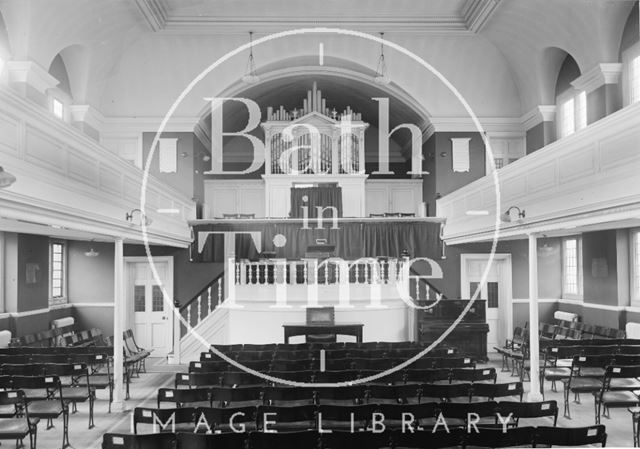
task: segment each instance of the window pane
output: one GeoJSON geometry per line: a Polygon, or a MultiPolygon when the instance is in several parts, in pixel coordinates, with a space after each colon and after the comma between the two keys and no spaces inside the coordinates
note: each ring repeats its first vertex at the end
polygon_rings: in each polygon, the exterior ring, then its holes
{"type": "Polygon", "coordinates": [[[630,77],[629,82],[629,88],[631,96],[631,102],[634,103],[640,101],[640,56],[636,56],[630,63],[629,73],[630,77]]]}
{"type": "Polygon", "coordinates": [[[634,266],[635,292],[636,298],[640,298],[640,231],[636,232],[634,240],[634,266]]]}
{"type": "Polygon", "coordinates": [[[573,97],[563,103],[561,106],[560,124],[560,134],[562,138],[571,134],[575,131],[575,103],[573,97]]]}
{"type": "Polygon", "coordinates": [[[152,312],[162,312],[164,309],[164,300],[161,288],[156,285],[153,286],[152,301],[152,312]]]}
{"type": "Polygon", "coordinates": [[[487,307],[490,308],[499,308],[499,287],[498,282],[487,282],[487,294],[488,298],[487,307]]]}
{"type": "Polygon", "coordinates": [[[578,284],[579,274],[577,239],[568,239],[564,241],[563,255],[564,259],[563,261],[564,269],[564,292],[570,294],[578,294],[579,292],[578,284]]]}
{"type": "Polygon", "coordinates": [[[146,310],[145,299],[145,285],[135,285],[134,288],[134,312],[143,312],[146,310]]]}
{"type": "Polygon", "coordinates": [[[575,121],[576,119],[575,128],[577,130],[582,129],[587,126],[587,109],[586,92],[582,91],[576,96],[575,113],[575,121]]]}

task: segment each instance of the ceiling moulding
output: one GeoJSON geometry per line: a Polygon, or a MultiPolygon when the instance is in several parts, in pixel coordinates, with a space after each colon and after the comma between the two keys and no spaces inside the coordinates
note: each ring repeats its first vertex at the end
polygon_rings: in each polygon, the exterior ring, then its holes
{"type": "MultiPolygon", "coordinates": [[[[488,133],[489,135],[499,133],[511,134],[521,136],[525,135],[521,118],[497,117],[479,117],[478,119],[484,131],[488,133]]],[[[469,117],[430,117],[430,121],[434,132],[460,132],[475,133],[480,132],[473,120],[469,117]]]]}
{"type": "Polygon", "coordinates": [[[164,4],[163,0],[134,0],[135,3],[150,29],[155,32],[161,30],[165,27],[167,20],[166,8],[164,4]]]}
{"type": "MultiPolygon", "coordinates": [[[[355,19],[342,16],[311,17],[305,16],[292,16],[272,18],[264,17],[231,16],[227,17],[197,16],[175,16],[168,17],[163,28],[166,31],[188,34],[246,34],[248,29],[258,33],[269,33],[302,28],[328,27],[362,31],[363,32],[379,32],[382,28],[385,32],[402,33],[428,33],[459,34],[468,35],[469,31],[465,19],[457,16],[424,16],[420,17],[410,16],[403,17],[365,16],[355,19]]],[[[152,0],[135,0],[144,3],[152,0]]]]}
{"type": "MultiPolygon", "coordinates": [[[[120,134],[150,132],[157,132],[164,118],[165,117],[104,117],[101,132],[117,135],[120,134]]],[[[163,132],[193,132],[199,120],[199,117],[170,117],[167,122],[163,132]]]]}
{"type": "Polygon", "coordinates": [[[463,16],[468,30],[474,33],[477,33],[481,31],[489,21],[495,12],[502,0],[468,0],[463,11],[463,16]]]}
{"type": "Polygon", "coordinates": [[[597,65],[583,75],[578,78],[571,83],[573,87],[579,90],[584,90],[587,94],[606,84],[617,84],[619,83],[622,71],[622,63],[602,63],[597,65]]]}
{"type": "Polygon", "coordinates": [[[521,118],[521,122],[525,130],[528,130],[539,124],[543,122],[552,122],[555,120],[556,106],[554,105],[540,105],[535,107],[530,111],[524,114],[521,118]]]}

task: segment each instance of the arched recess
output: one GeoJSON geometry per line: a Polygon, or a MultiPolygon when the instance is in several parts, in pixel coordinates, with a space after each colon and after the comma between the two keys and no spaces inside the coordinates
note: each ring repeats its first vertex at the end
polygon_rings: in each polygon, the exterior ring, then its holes
{"type": "Polygon", "coordinates": [[[625,25],[623,31],[620,43],[619,54],[619,60],[622,61],[624,52],[639,42],[640,42],[640,34],[639,3],[635,1],[635,4],[630,12],[625,25]]]}
{"type": "Polygon", "coordinates": [[[11,53],[12,55],[8,32],[6,26],[4,19],[0,11],[0,60],[5,62],[10,59],[11,53]]]}
{"type": "MultiPolygon", "coordinates": [[[[557,91],[561,86],[565,84],[564,80],[567,76],[571,76],[571,71],[577,68],[577,76],[580,76],[580,70],[575,60],[569,53],[562,49],[557,47],[548,47],[543,50],[541,60],[539,67],[540,73],[539,79],[542,104],[552,105],[556,103],[557,91]],[[563,69],[567,73],[562,76],[563,81],[559,86],[560,74],[563,69]]],[[[572,82],[575,78],[568,80],[568,82],[572,82]]]]}
{"type": "MultiPolygon", "coordinates": [[[[372,125],[369,129],[366,160],[371,161],[373,156],[369,151],[373,146],[377,156],[378,140],[378,116],[380,103],[372,98],[389,98],[389,131],[401,124],[408,123],[416,125],[425,133],[430,126],[430,112],[397,84],[379,85],[373,81],[373,72],[369,68],[357,66],[351,62],[327,58],[323,66],[317,65],[317,56],[308,56],[303,58],[289,58],[259,69],[260,83],[253,85],[248,85],[239,80],[226,87],[216,96],[228,98],[245,98],[253,100],[260,104],[263,117],[267,106],[278,107],[281,103],[288,110],[302,106],[302,101],[306,96],[306,90],[311,88],[313,81],[317,82],[329,104],[339,110],[348,104],[354,111],[362,113],[364,121],[372,125]]],[[[392,134],[390,149],[390,162],[401,163],[410,160],[410,133],[404,128],[392,134]]],[[[236,131],[243,129],[247,122],[246,108],[242,104],[235,102],[227,102],[224,111],[224,129],[236,131]]],[[[209,104],[201,111],[199,124],[195,127],[198,135],[206,134],[209,139],[211,110],[209,104]]],[[[254,135],[262,139],[264,135],[259,128],[254,135]]],[[[242,152],[239,148],[233,147],[238,154],[242,152]]],[[[225,140],[225,152],[228,147],[225,140]]]]}
{"type": "Polygon", "coordinates": [[[87,47],[83,45],[75,44],[66,47],[56,54],[52,62],[49,70],[50,74],[60,81],[59,88],[66,93],[78,104],[82,104],[86,102],[86,98],[89,70],[89,51],[87,47]]]}
{"type": "Polygon", "coordinates": [[[580,69],[574,58],[569,54],[567,53],[558,72],[555,87],[555,96],[556,98],[572,88],[571,83],[581,75],[580,69]]]}
{"type": "Polygon", "coordinates": [[[58,82],[57,89],[72,98],[69,78],[67,68],[60,54],[57,54],[54,58],[51,63],[48,71],[50,75],[54,77],[58,82]]]}

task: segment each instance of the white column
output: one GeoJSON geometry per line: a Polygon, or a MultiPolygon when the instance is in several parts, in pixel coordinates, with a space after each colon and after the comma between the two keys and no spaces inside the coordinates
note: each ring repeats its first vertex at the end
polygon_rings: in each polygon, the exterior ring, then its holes
{"type": "Polygon", "coordinates": [[[539,339],[538,330],[539,324],[538,301],[538,277],[537,254],[537,236],[531,233],[529,236],[529,327],[530,331],[529,334],[530,344],[529,348],[530,354],[530,391],[527,397],[528,402],[536,402],[544,400],[540,391],[539,368],[539,339]]]}
{"type": "Polygon", "coordinates": [[[124,392],[124,365],[123,350],[124,344],[123,340],[124,322],[126,310],[124,280],[124,264],[123,243],[123,239],[116,239],[115,244],[114,267],[114,349],[114,385],[112,411],[122,411],[124,408],[123,396],[124,392]]]}

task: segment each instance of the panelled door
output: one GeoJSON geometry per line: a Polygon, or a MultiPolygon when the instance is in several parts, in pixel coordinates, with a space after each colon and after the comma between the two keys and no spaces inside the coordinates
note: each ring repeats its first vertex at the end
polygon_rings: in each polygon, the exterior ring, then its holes
{"type": "Polygon", "coordinates": [[[510,268],[506,265],[511,263],[509,259],[496,256],[492,263],[486,278],[486,282],[482,283],[482,276],[487,266],[489,255],[466,255],[462,254],[461,259],[461,282],[461,293],[463,298],[471,298],[478,288],[480,289],[478,299],[483,299],[487,301],[486,320],[490,330],[487,339],[487,346],[489,351],[493,351],[494,346],[500,346],[507,334],[507,327],[508,297],[511,290],[510,268]]]}
{"type": "MultiPolygon", "coordinates": [[[[149,261],[128,263],[128,278],[127,293],[129,304],[133,305],[133,321],[132,325],[137,344],[146,349],[153,349],[153,356],[164,357],[171,351],[172,341],[172,310],[166,303],[160,286],[154,277],[148,262],[149,261]]],[[[170,265],[169,261],[156,261],[155,266],[159,276],[168,292],[172,292],[170,265]]]]}

